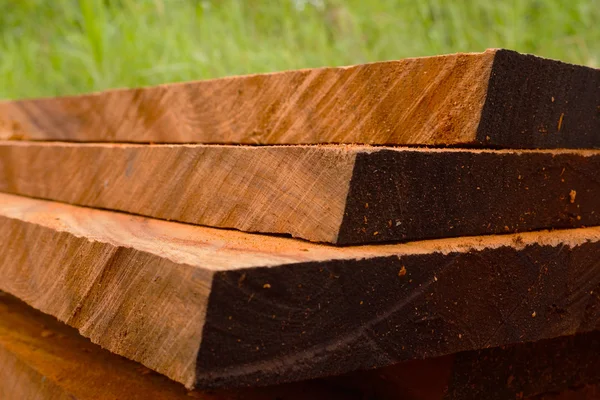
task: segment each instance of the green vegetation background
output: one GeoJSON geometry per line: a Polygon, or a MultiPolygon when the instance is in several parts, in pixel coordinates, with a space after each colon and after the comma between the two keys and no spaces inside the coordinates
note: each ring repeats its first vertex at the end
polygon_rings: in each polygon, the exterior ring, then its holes
{"type": "Polygon", "coordinates": [[[480,51],[492,47],[504,47],[570,62],[598,67],[600,62],[600,0],[453,0],[271,0],[0,0],[0,98],[16,98],[72,94],[116,87],[125,87],[299,68],[344,65],[443,53],[480,51]]]}

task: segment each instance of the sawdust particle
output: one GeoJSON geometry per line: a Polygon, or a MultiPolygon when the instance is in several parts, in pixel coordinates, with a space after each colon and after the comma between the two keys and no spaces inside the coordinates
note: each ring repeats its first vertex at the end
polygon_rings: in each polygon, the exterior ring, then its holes
{"type": "Polygon", "coordinates": [[[406,266],[402,266],[398,273],[398,276],[401,277],[405,276],[407,272],[406,268],[404,267],[406,266]]]}
{"type": "Polygon", "coordinates": [[[577,192],[575,190],[571,190],[569,193],[570,202],[572,205],[575,201],[577,192]]]}

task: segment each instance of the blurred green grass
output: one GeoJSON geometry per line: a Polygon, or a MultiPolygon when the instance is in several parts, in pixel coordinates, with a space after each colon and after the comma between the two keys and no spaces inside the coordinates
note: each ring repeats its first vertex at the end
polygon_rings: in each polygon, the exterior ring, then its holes
{"type": "Polygon", "coordinates": [[[19,98],[71,94],[117,87],[128,87],[186,80],[310,67],[345,65],[408,57],[483,50],[492,47],[504,47],[570,62],[598,67],[600,62],[600,0],[514,0],[510,1],[374,0],[203,0],[0,0],[0,98],[19,98]]]}

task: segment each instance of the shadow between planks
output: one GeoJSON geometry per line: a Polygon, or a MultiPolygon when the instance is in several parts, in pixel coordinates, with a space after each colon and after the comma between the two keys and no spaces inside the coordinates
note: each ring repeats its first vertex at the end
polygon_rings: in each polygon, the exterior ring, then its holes
{"type": "Polygon", "coordinates": [[[436,357],[459,352],[552,338],[597,330],[600,310],[600,277],[598,260],[600,253],[600,229],[596,227],[558,231],[424,241],[401,244],[339,248],[282,238],[254,235],[188,225],[10,195],[0,195],[0,288],[42,311],[58,318],[106,349],[136,361],[191,388],[271,385],[391,365],[403,361],[436,357]]]}

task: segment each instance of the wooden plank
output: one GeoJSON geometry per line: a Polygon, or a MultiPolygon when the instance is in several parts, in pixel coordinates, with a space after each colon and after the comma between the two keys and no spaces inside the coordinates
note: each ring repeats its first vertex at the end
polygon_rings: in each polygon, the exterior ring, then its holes
{"type": "Polygon", "coordinates": [[[0,398],[5,399],[140,399],[188,399],[187,392],[183,387],[156,374],[143,374],[144,368],[130,361],[101,350],[73,330],[5,295],[0,295],[0,383],[0,398]]]}
{"type": "Polygon", "coordinates": [[[525,148],[581,148],[600,147],[600,118],[597,108],[600,103],[600,70],[549,60],[505,50],[489,50],[483,53],[462,54],[401,60],[348,67],[316,69],[237,77],[136,89],[115,90],[72,97],[24,100],[0,103],[0,138],[9,139],[81,141],[184,143],[303,144],[328,143],[351,143],[401,145],[462,145],[525,148]]]}
{"type": "Polygon", "coordinates": [[[549,392],[557,392],[583,385],[590,387],[600,379],[597,353],[600,336],[598,332],[537,342],[456,354],[432,359],[409,361],[389,367],[352,373],[344,376],[268,387],[221,390],[208,392],[190,391],[138,364],[112,354],[79,335],[77,331],[30,307],[10,296],[0,292],[0,399],[138,399],[142,400],[161,399],[249,400],[342,399],[380,399],[431,400],[484,398],[488,399],[527,398],[549,392]]]}
{"type": "Polygon", "coordinates": [[[483,150],[390,148],[355,146],[264,146],[84,144],[20,142],[0,142],[0,191],[94,207],[117,210],[164,219],[253,232],[289,234],[299,238],[342,245],[392,241],[402,241],[600,225],[599,203],[600,181],[594,178],[600,170],[600,150],[483,150]]]}
{"type": "Polygon", "coordinates": [[[318,400],[339,399],[361,399],[357,396],[348,396],[348,392],[320,382],[307,382],[264,388],[237,390],[225,390],[209,392],[189,391],[182,386],[155,373],[138,364],[108,352],[81,336],[73,329],[5,294],[0,293],[0,399],[72,400],[101,399],[153,400],[197,399],[212,400],[271,400],[275,399],[298,400],[309,398],[318,400]]]}
{"type": "Polygon", "coordinates": [[[330,382],[362,393],[364,398],[383,400],[442,400],[481,399],[494,400],[535,398],[540,399],[550,398],[559,393],[568,393],[570,388],[596,385],[600,383],[600,331],[532,342],[465,352],[423,360],[414,360],[387,367],[348,374],[340,377],[330,378],[330,382]]]}
{"type": "Polygon", "coordinates": [[[219,230],[0,194],[0,288],[70,325],[103,347],[140,363],[190,387],[275,384],[394,364],[403,361],[586,332],[600,328],[600,228],[428,241],[403,244],[339,248],[282,238],[219,230]]]}

